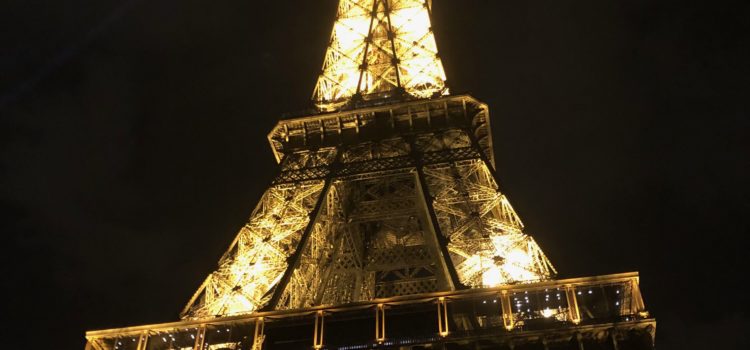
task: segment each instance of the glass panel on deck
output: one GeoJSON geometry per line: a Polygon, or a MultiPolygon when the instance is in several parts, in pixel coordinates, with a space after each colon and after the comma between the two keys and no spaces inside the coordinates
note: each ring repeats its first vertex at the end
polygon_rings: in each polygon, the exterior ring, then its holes
{"type": "Polygon", "coordinates": [[[630,292],[629,283],[583,286],[577,288],[576,294],[582,321],[597,320],[598,322],[605,321],[615,321],[630,313],[630,292]]]}
{"type": "Polygon", "coordinates": [[[503,324],[501,300],[499,295],[487,295],[485,296],[468,299],[462,299],[451,301],[449,305],[449,310],[451,325],[455,333],[464,333],[483,329],[498,328],[502,328],[503,324]]]}
{"type": "MultiPolygon", "coordinates": [[[[185,328],[183,329],[176,329],[165,331],[161,331],[155,332],[149,336],[146,349],[149,350],[192,350],[195,344],[195,338],[197,334],[197,328],[185,328]]],[[[135,346],[132,350],[136,350],[135,346]]]]}
{"type": "Polygon", "coordinates": [[[514,319],[516,326],[527,330],[534,329],[546,328],[569,320],[568,305],[564,289],[560,288],[550,288],[538,290],[512,292],[510,296],[514,319]]]}

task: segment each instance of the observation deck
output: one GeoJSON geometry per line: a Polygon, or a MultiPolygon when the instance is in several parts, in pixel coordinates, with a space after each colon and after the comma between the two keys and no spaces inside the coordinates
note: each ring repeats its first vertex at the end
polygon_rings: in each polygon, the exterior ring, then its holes
{"type": "Polygon", "coordinates": [[[341,305],[256,313],[249,315],[187,321],[87,332],[87,350],[235,350],[266,349],[278,350],[321,349],[342,350],[365,349],[396,349],[405,350],[428,349],[609,349],[614,350],[653,349],[656,323],[649,315],[642,300],[637,272],[611,275],[550,281],[538,283],[403,296],[341,305]]]}

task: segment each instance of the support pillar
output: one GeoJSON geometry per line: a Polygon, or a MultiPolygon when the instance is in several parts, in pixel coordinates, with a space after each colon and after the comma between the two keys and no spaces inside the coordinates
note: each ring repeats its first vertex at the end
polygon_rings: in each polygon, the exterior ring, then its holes
{"type": "Polygon", "coordinates": [[[433,204],[433,200],[430,194],[420,155],[416,153],[416,146],[412,139],[411,145],[414,159],[417,161],[416,174],[417,191],[422,193],[418,196],[427,216],[427,225],[437,246],[437,252],[440,257],[440,266],[443,271],[448,290],[457,290],[463,288],[453,262],[452,262],[448,248],[448,239],[443,233],[438,220],[433,204]]]}
{"type": "Polygon", "coordinates": [[[262,350],[262,348],[265,336],[264,332],[265,324],[264,318],[261,317],[256,320],[254,333],[252,346],[252,350],[262,350]]]}
{"type": "Polygon", "coordinates": [[[577,301],[575,287],[569,285],[566,289],[566,297],[568,305],[568,316],[570,321],[574,324],[578,325],[581,321],[580,313],[577,301]]]}
{"type": "Polygon", "coordinates": [[[449,323],[447,305],[447,301],[444,297],[440,297],[438,301],[437,307],[438,313],[438,323],[439,334],[442,338],[449,334],[449,323]]]}
{"type": "Polygon", "coordinates": [[[194,346],[194,350],[203,350],[205,342],[206,333],[206,329],[207,329],[206,325],[202,325],[200,326],[199,326],[196,333],[194,346]]]}
{"type": "Polygon", "coordinates": [[[378,343],[384,342],[386,337],[385,330],[385,311],[384,304],[379,304],[376,306],[375,325],[375,338],[378,343]]]}
{"type": "Polygon", "coordinates": [[[140,334],[136,349],[139,350],[146,350],[148,341],[148,332],[144,332],[140,334]]]}
{"type": "Polygon", "coordinates": [[[324,343],[324,311],[318,311],[315,315],[314,329],[313,344],[313,348],[317,350],[322,348],[324,343]]]}
{"type": "Polygon", "coordinates": [[[515,321],[513,315],[512,306],[509,293],[504,290],[501,295],[501,304],[504,327],[507,329],[505,330],[511,331],[515,326],[515,321]]]}

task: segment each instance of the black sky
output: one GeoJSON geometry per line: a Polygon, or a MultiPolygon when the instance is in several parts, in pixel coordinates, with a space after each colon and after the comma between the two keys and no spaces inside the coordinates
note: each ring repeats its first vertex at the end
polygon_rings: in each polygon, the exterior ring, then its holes
{"type": "MultiPolygon", "coordinates": [[[[172,321],[234,237],[277,169],[264,136],[281,115],[307,108],[334,18],[336,1],[80,0],[52,1],[6,0],[0,13],[0,205],[4,237],[3,318],[11,322],[11,341],[33,348],[83,349],[85,330],[172,321]]],[[[674,0],[631,0],[625,1],[435,0],[433,25],[453,92],[469,92],[490,105],[500,183],[531,232],[564,278],[640,270],[646,305],[658,319],[657,346],[662,349],[714,349],[740,349],[749,346],[750,302],[741,281],[747,279],[749,187],[750,5],[747,1],[694,3],[674,0]]]]}

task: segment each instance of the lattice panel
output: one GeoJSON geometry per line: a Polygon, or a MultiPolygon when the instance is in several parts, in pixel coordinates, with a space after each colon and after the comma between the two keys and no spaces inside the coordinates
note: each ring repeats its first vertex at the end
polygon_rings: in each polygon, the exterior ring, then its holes
{"type": "Polygon", "coordinates": [[[365,95],[392,92],[398,88],[415,97],[424,98],[439,94],[447,94],[445,83],[446,78],[431,28],[429,2],[422,0],[341,0],[329,47],[324,60],[323,68],[314,92],[314,99],[320,108],[328,111],[337,109],[355,94],[365,95]]]}
{"type": "Polygon", "coordinates": [[[296,170],[290,170],[282,172],[274,179],[273,183],[274,185],[283,184],[293,183],[297,182],[315,180],[319,180],[323,179],[328,176],[331,172],[328,167],[317,167],[315,168],[308,168],[296,170]]]}
{"type": "Polygon", "coordinates": [[[346,303],[371,298],[377,294],[376,285],[394,285],[396,289],[388,293],[406,293],[410,291],[435,291],[437,277],[434,269],[437,247],[430,245],[425,233],[421,219],[425,213],[421,212],[416,200],[416,177],[413,173],[366,180],[338,180],[331,186],[324,208],[318,215],[308,245],[304,248],[300,264],[295,270],[276,308],[283,309],[307,307],[324,303],[346,303]],[[425,284],[424,279],[432,279],[433,282],[425,284]],[[423,281],[418,283],[405,283],[413,280],[423,281]],[[396,282],[404,282],[405,284],[392,284],[396,282]]]}
{"type": "Polygon", "coordinates": [[[554,272],[553,267],[530,236],[522,233],[523,225],[507,199],[499,190],[486,164],[479,160],[473,160],[426,166],[424,170],[429,190],[434,199],[433,204],[441,230],[448,239],[451,258],[462,283],[471,286],[490,286],[523,281],[535,281],[549,278],[554,272]]]}
{"type": "Polygon", "coordinates": [[[351,216],[352,220],[360,221],[367,220],[371,220],[389,217],[409,215],[414,213],[414,208],[416,205],[416,200],[413,198],[395,198],[393,199],[388,199],[362,202],[358,203],[356,211],[351,216]]]}
{"type": "Polygon", "coordinates": [[[434,152],[452,149],[467,148],[472,146],[470,138],[463,130],[457,129],[450,129],[439,133],[425,134],[418,135],[415,140],[415,146],[419,152],[425,153],[428,152],[434,152]]]}
{"type": "Polygon", "coordinates": [[[402,157],[397,157],[350,163],[336,174],[342,176],[374,172],[384,171],[415,166],[414,165],[414,161],[411,157],[406,156],[402,157]]]}
{"type": "Polygon", "coordinates": [[[403,265],[410,266],[420,266],[429,265],[434,257],[428,249],[424,246],[411,246],[413,247],[404,246],[400,247],[396,246],[385,247],[370,254],[369,265],[370,268],[375,268],[384,270],[391,269],[395,267],[403,265]]]}
{"type": "Polygon", "coordinates": [[[424,153],[422,157],[423,163],[428,164],[433,164],[451,162],[466,160],[477,159],[481,158],[479,152],[473,147],[466,147],[462,148],[449,149],[440,151],[424,153]]]}
{"type": "Polygon", "coordinates": [[[410,145],[402,138],[394,138],[375,142],[367,142],[349,147],[342,155],[342,163],[348,163],[370,161],[370,160],[390,158],[408,156],[411,151],[410,145]]]}
{"type": "Polygon", "coordinates": [[[281,166],[281,171],[298,170],[309,168],[322,167],[330,166],[335,160],[337,152],[336,148],[326,148],[315,151],[308,150],[296,152],[285,156],[281,166]]]}
{"type": "Polygon", "coordinates": [[[376,292],[375,294],[377,298],[386,298],[388,297],[406,295],[433,292],[437,290],[437,280],[434,278],[423,279],[399,282],[390,282],[380,283],[376,285],[376,292]]]}
{"type": "MultiPolygon", "coordinates": [[[[300,308],[319,304],[326,283],[332,280],[341,283],[346,276],[333,274],[337,263],[337,258],[341,252],[350,241],[345,238],[349,233],[345,221],[345,216],[343,208],[346,193],[345,185],[337,181],[330,189],[327,195],[325,204],[318,215],[310,238],[303,250],[299,266],[293,271],[293,275],[285,289],[277,309],[289,309],[300,308]]],[[[350,288],[342,287],[342,294],[344,289],[349,290],[350,288]]]]}
{"type": "Polygon", "coordinates": [[[285,156],[281,164],[281,171],[278,176],[274,179],[273,184],[276,185],[281,184],[323,179],[331,173],[330,167],[336,159],[337,153],[337,148],[326,148],[313,151],[308,150],[293,153],[285,156]]]}
{"type": "Polygon", "coordinates": [[[216,271],[209,276],[189,303],[183,312],[183,318],[199,318],[250,313],[263,306],[269,299],[268,293],[281,277],[287,268],[287,259],[294,253],[303,231],[309,222],[311,213],[323,188],[323,181],[275,186],[266,191],[247,223],[241,230],[228,252],[223,256],[216,271]]]}

